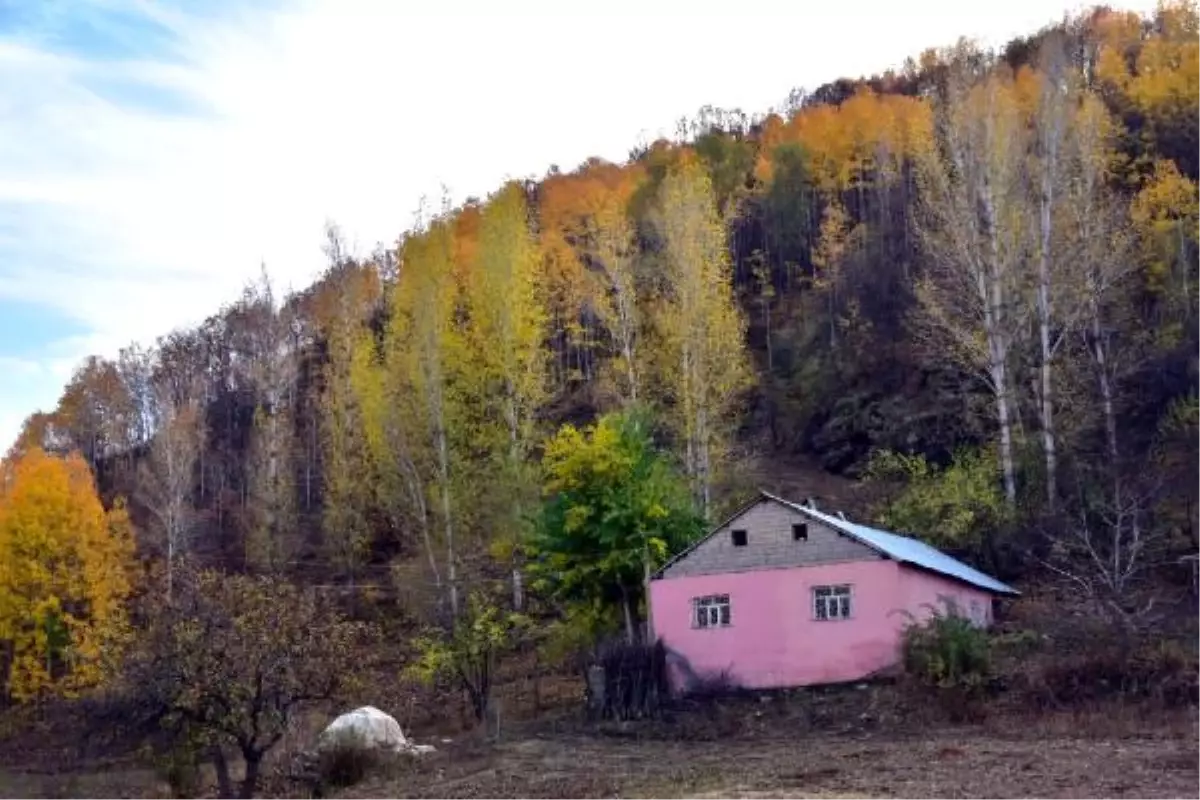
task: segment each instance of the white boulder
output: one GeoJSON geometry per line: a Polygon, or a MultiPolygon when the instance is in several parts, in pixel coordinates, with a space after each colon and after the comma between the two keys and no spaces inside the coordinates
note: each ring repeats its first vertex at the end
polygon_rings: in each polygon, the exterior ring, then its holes
{"type": "Polygon", "coordinates": [[[322,733],[319,739],[318,749],[322,749],[336,744],[341,741],[353,741],[366,749],[381,748],[396,752],[409,751],[412,747],[405,737],[397,721],[389,715],[372,706],[364,706],[336,718],[322,733]]]}

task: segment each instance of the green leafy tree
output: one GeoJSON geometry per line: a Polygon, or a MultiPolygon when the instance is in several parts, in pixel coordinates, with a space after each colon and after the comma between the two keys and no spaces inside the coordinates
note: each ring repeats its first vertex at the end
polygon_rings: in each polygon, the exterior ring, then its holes
{"type": "Polygon", "coordinates": [[[920,536],[935,546],[978,553],[988,542],[989,536],[1002,527],[1011,514],[1001,488],[1000,473],[993,455],[989,452],[960,449],[946,468],[940,470],[920,455],[907,455],[890,451],[880,451],[873,455],[867,474],[874,480],[903,482],[903,488],[875,515],[880,525],[896,531],[920,536]]]}
{"type": "Polygon", "coordinates": [[[545,504],[536,531],[528,543],[536,586],[569,605],[622,613],[628,640],[634,641],[648,574],[700,535],[705,522],[694,507],[686,482],[654,446],[645,414],[635,411],[603,416],[596,425],[581,430],[567,424],[548,442],[543,459],[545,504]]]}

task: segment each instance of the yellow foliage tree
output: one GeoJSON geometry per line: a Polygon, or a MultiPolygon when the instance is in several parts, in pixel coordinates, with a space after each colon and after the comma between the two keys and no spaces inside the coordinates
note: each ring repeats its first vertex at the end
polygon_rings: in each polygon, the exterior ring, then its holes
{"type": "Polygon", "coordinates": [[[663,243],[664,271],[669,289],[656,320],[664,346],[662,382],[676,410],[672,416],[684,449],[684,465],[698,506],[707,517],[712,505],[711,489],[725,459],[737,399],[754,382],[745,346],[746,322],[734,299],[725,229],[717,213],[711,184],[702,166],[686,162],[668,175],[661,184],[653,219],[663,243]]]}
{"type": "Polygon", "coordinates": [[[1145,265],[1144,282],[1152,294],[1163,299],[1167,312],[1176,318],[1176,323],[1166,327],[1175,329],[1183,322],[1189,322],[1195,312],[1195,288],[1198,279],[1196,263],[1197,231],[1200,224],[1200,206],[1197,199],[1197,187],[1189,178],[1181,173],[1174,162],[1165,159],[1155,162],[1153,174],[1133,200],[1131,207],[1131,216],[1141,241],[1145,265]]]}
{"type": "Polygon", "coordinates": [[[130,568],[133,551],[131,524],[122,502],[106,513],[97,494],[90,469],[79,454],[59,459],[35,447],[0,467],[0,666],[8,695],[20,701],[47,694],[71,695],[99,681],[126,631],[125,601],[130,592],[130,568]]]}

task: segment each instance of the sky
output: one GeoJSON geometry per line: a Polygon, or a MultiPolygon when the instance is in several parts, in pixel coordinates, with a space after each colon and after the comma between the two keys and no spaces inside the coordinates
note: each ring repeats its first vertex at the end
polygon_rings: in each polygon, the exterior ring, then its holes
{"type": "MultiPolygon", "coordinates": [[[[73,370],[90,353],[115,359],[121,347],[199,323],[235,297],[264,264],[279,287],[299,290],[323,269],[323,226],[334,220],[360,253],[394,241],[409,226],[421,198],[485,196],[508,178],[543,176],[552,163],[567,171],[593,155],[621,162],[635,145],[674,133],[675,121],[707,104],[754,113],[781,106],[791,89],[896,68],[926,47],[948,45],[963,35],[996,45],[1040,28],[1081,6],[1047,0],[1007,0],[1003,3],[872,0],[790,3],[766,0],[606,0],[602,3],[359,0],[0,0],[0,454],[8,448],[30,412],[52,409],[73,370]]],[[[1152,3],[1114,4],[1145,11],[1152,3]]]]}

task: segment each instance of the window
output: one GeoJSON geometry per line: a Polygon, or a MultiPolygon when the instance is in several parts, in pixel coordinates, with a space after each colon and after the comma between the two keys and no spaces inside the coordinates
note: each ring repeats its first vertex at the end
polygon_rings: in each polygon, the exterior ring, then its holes
{"type": "Polygon", "coordinates": [[[813,588],[813,606],[814,620],[837,620],[851,618],[851,589],[849,585],[837,585],[835,586],[818,586],[813,588]]]}
{"type": "Polygon", "coordinates": [[[970,604],[969,619],[975,626],[980,627],[986,626],[987,620],[987,612],[983,605],[977,600],[971,600],[970,604]]]}
{"type": "Polygon", "coordinates": [[[736,529],[731,531],[732,544],[737,547],[746,546],[748,538],[747,531],[742,529],[736,529]]]}
{"type": "Polygon", "coordinates": [[[792,526],[793,537],[795,541],[808,541],[808,523],[799,523],[792,526]]]}
{"type": "Polygon", "coordinates": [[[699,628],[722,627],[731,625],[731,607],[729,594],[699,597],[693,599],[693,627],[699,628]]]}

